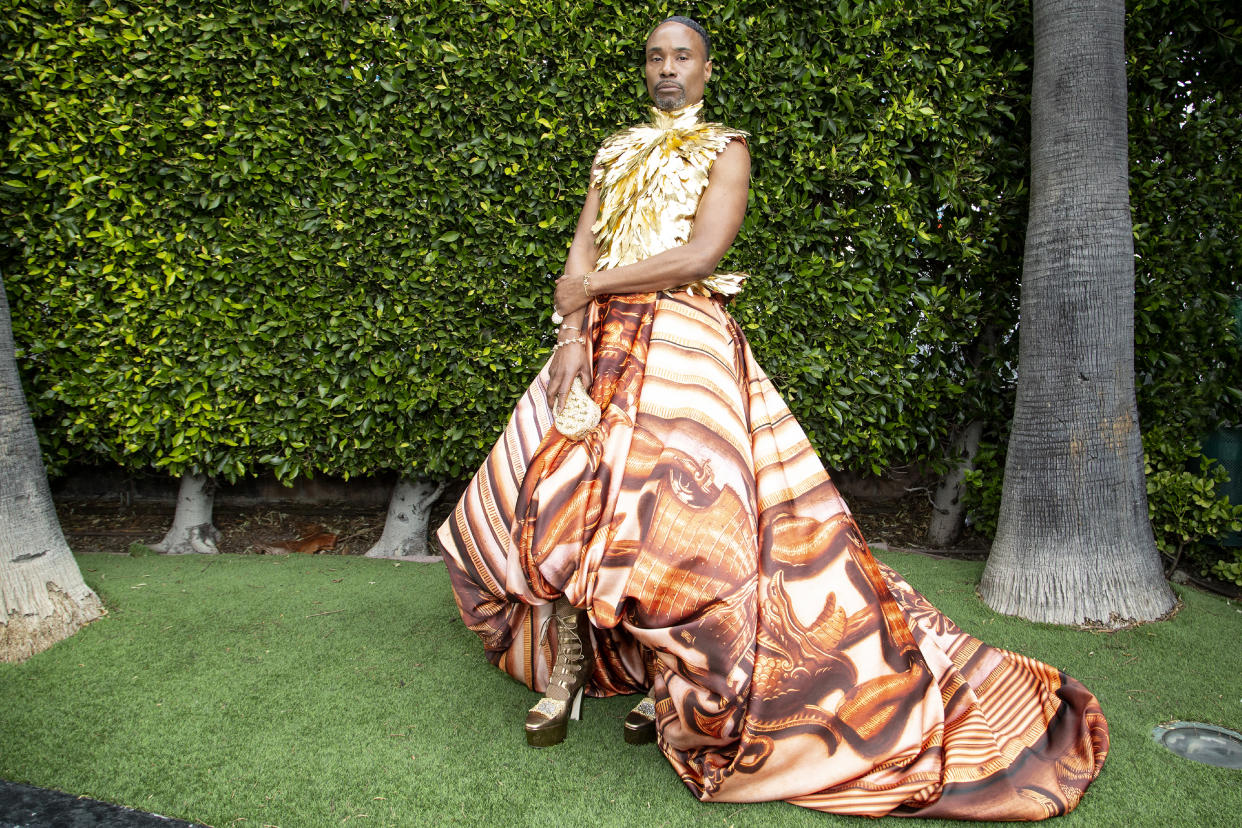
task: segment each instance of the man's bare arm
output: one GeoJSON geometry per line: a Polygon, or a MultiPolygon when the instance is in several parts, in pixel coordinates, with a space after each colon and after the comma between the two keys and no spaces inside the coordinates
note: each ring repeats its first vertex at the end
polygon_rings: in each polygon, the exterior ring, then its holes
{"type": "MultiPolygon", "coordinates": [[[[585,387],[591,387],[592,369],[584,344],[573,343],[558,349],[550,367],[548,394],[553,403],[553,411],[558,413],[575,377],[580,377],[585,387]]],[[[600,196],[598,189],[591,185],[588,190],[566,261],[565,274],[580,274],[576,277],[581,283],[581,274],[592,272],[597,256],[595,239],[591,229],[599,210],[600,196]]],[[[582,330],[585,314],[585,303],[566,315],[558,336],[558,342],[584,337],[582,330]]]]}
{"type": "Polygon", "coordinates": [[[566,260],[565,273],[581,275],[593,271],[597,257],[597,249],[595,239],[591,229],[599,213],[600,201],[600,191],[594,186],[589,186],[577,223],[573,239],[566,260]]]}
{"type": "MultiPolygon", "coordinates": [[[[733,140],[716,158],[696,214],[692,238],[687,243],[630,265],[593,273],[590,280],[592,295],[618,294],[657,291],[678,287],[710,276],[736,236],[745,214],[749,183],[750,159],[746,144],[733,140]]],[[[584,270],[575,270],[580,264],[572,249],[566,275],[558,281],[556,296],[557,306],[563,311],[584,308],[586,301],[581,275],[592,271],[594,260],[584,270]]],[[[596,191],[595,211],[587,225],[587,233],[598,209],[598,195],[596,191]]],[[[594,255],[594,240],[589,243],[594,255]]],[[[583,225],[580,217],[579,233],[583,225]]]]}

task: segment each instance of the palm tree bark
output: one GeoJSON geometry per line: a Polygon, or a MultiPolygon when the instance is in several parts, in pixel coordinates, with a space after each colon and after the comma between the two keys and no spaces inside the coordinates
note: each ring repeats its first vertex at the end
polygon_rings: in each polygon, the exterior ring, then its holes
{"type": "Polygon", "coordinates": [[[1133,350],[1134,282],[1132,229],[1128,197],[1128,155],[1123,0],[1034,0],[1035,53],[1032,104],[1031,196],[1021,292],[1019,378],[997,534],[979,589],[986,603],[1000,612],[1051,623],[1116,625],[1160,618],[1172,609],[1176,601],[1163,576],[1148,518],[1140,436],[1134,392],[1133,350]]]}
{"type": "Polygon", "coordinates": [[[21,661],[63,639],[104,612],[100,600],[86,584],[66,542],[55,511],[37,437],[18,377],[10,312],[2,281],[0,281],[0,661],[21,661]]]}

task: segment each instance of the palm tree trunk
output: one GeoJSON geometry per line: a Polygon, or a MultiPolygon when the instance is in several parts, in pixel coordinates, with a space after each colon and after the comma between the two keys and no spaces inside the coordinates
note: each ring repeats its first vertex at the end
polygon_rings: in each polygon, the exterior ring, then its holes
{"type": "Polygon", "coordinates": [[[104,612],[100,600],[86,584],[66,542],[55,511],[38,442],[18,377],[10,312],[2,281],[0,281],[0,661],[20,661],[67,637],[104,612]]]}
{"type": "Polygon", "coordinates": [[[1068,624],[1095,622],[1112,625],[1161,618],[1176,602],[1164,578],[1148,519],[1140,437],[1134,391],[1133,353],[1134,281],[1132,231],[1128,198],[1128,154],[1123,0],[1034,0],[1035,61],[1032,100],[1031,201],[1021,290],[1019,378],[997,534],[979,589],[985,601],[997,611],[1039,621],[1068,624]]]}

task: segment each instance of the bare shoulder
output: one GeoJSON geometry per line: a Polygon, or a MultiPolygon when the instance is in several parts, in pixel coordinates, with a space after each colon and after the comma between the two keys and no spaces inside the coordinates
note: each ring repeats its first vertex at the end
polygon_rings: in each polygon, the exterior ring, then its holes
{"type": "Polygon", "coordinates": [[[729,142],[721,151],[713,163],[710,177],[714,180],[720,178],[735,180],[739,178],[748,179],[750,168],[750,156],[748,147],[745,141],[736,139],[729,142]]]}

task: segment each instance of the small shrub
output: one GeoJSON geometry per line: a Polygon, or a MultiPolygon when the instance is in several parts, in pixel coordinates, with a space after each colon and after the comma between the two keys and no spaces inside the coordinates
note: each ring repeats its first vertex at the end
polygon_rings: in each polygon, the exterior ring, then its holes
{"type": "Polygon", "coordinates": [[[1232,550],[1233,561],[1219,560],[1211,566],[1211,574],[1215,577],[1242,587],[1242,548],[1232,550]]]}
{"type": "Polygon", "coordinates": [[[967,507],[967,520],[969,525],[982,536],[993,539],[996,532],[1001,500],[1004,473],[1005,451],[1004,438],[991,441],[985,438],[980,444],[979,450],[973,462],[974,468],[966,474],[964,495],[967,507]]]}
{"type": "Polygon", "coordinates": [[[1163,554],[1171,559],[1170,570],[1176,568],[1184,557],[1195,563],[1202,574],[1212,573],[1231,581],[1242,576],[1242,562],[1216,561],[1218,551],[1210,542],[1242,527],[1242,505],[1233,505],[1219,489],[1228,479],[1225,470],[1214,461],[1203,456],[1199,445],[1169,435],[1165,430],[1153,430],[1144,439],[1146,456],[1145,463],[1149,512],[1157,546],[1163,554]]]}

